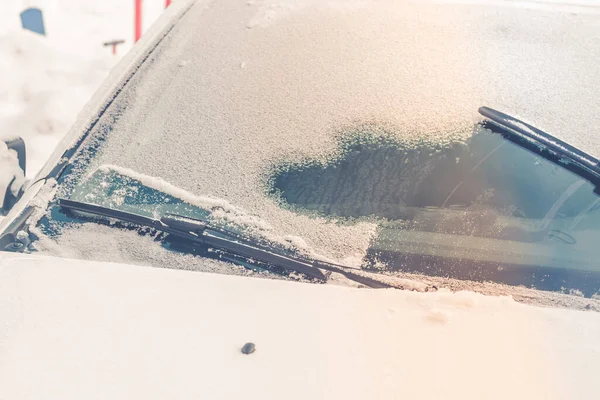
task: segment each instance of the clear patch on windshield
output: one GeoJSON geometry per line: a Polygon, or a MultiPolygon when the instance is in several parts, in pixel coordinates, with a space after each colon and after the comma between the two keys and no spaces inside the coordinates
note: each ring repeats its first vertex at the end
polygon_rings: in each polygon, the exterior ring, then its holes
{"type": "Polygon", "coordinates": [[[378,233],[372,241],[367,257],[368,267],[484,281],[488,280],[548,290],[560,290],[573,287],[589,295],[595,293],[600,285],[600,269],[596,261],[600,255],[596,241],[600,228],[600,200],[591,184],[561,166],[517,145],[503,136],[477,126],[470,140],[436,145],[403,143],[382,132],[357,131],[344,136],[340,141],[338,156],[327,162],[309,159],[296,163],[283,162],[273,168],[269,178],[269,194],[278,198],[281,204],[298,212],[350,219],[368,217],[379,221],[378,233]]]}
{"type": "MultiPolygon", "coordinates": [[[[307,159],[295,164],[282,163],[276,167],[270,177],[270,193],[279,197],[286,204],[336,217],[354,217],[373,216],[393,220],[405,220],[418,208],[488,208],[505,215],[535,219],[544,218],[558,196],[574,184],[578,187],[586,183],[567,171],[506,141],[502,136],[479,130],[469,141],[450,143],[446,146],[405,144],[385,136],[376,137],[351,135],[341,140],[339,157],[329,162],[307,159]]],[[[570,198],[569,206],[563,208],[562,212],[575,212],[582,205],[570,198]]],[[[579,196],[580,201],[585,203],[585,199],[579,196]]]]}

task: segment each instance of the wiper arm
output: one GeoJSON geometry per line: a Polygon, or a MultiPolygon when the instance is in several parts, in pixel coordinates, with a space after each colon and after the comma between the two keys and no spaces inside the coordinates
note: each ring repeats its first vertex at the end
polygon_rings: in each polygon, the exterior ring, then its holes
{"type": "Polygon", "coordinates": [[[397,286],[349,271],[351,268],[335,264],[280,254],[277,250],[251,242],[228,230],[212,226],[206,221],[175,215],[169,215],[156,219],[128,212],[88,203],[59,198],[58,204],[62,209],[113,219],[155,229],[190,241],[227,252],[244,258],[257,260],[289,270],[300,272],[310,277],[325,281],[327,278],[321,269],[342,274],[349,279],[373,288],[389,288],[397,286]]]}
{"type": "Polygon", "coordinates": [[[493,129],[509,137],[517,137],[526,140],[526,144],[520,141],[510,140],[515,144],[534,152],[544,158],[572,172],[595,185],[595,192],[600,194],[600,162],[599,160],[559,139],[533,126],[508,115],[488,107],[479,107],[479,113],[487,118],[484,124],[484,127],[491,125],[493,129]],[[567,159],[568,163],[560,162],[567,159]],[[526,145],[527,142],[534,145],[526,145]],[[542,151],[542,148],[547,151],[542,151]]]}

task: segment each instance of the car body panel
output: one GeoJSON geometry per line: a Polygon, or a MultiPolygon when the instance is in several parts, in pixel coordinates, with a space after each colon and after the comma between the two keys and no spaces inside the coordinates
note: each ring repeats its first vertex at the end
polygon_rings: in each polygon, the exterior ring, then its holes
{"type": "Polygon", "coordinates": [[[126,398],[315,399],[417,398],[422,399],[558,399],[563,398],[596,399],[598,391],[596,362],[599,349],[600,314],[526,306],[506,297],[492,297],[466,292],[419,293],[406,291],[361,289],[257,279],[20,254],[0,253],[0,395],[7,398],[126,398]],[[254,342],[257,351],[249,356],[240,352],[245,342],[254,342]]]}

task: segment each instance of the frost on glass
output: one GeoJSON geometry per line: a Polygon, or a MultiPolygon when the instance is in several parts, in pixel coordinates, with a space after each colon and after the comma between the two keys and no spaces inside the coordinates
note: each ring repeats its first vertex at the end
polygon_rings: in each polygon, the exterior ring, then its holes
{"type": "Polygon", "coordinates": [[[175,214],[198,219],[205,219],[210,213],[209,211],[192,205],[176,197],[145,185],[139,180],[108,169],[98,169],[86,180],[75,188],[71,196],[71,200],[81,201],[155,218],[167,214],[175,214]]]}

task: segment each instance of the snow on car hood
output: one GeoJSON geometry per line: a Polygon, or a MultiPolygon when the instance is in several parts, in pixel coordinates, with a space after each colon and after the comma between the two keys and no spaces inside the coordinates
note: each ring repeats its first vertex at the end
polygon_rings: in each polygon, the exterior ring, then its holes
{"type": "Polygon", "coordinates": [[[507,297],[489,297],[467,292],[420,293],[392,290],[370,290],[277,281],[46,257],[0,253],[0,398],[93,399],[162,399],[166,398],[275,399],[337,398],[354,399],[378,398],[461,399],[597,399],[597,359],[600,352],[600,313],[540,308],[519,304],[507,297]],[[246,341],[256,344],[256,353],[245,356],[239,351],[246,341]]]}

